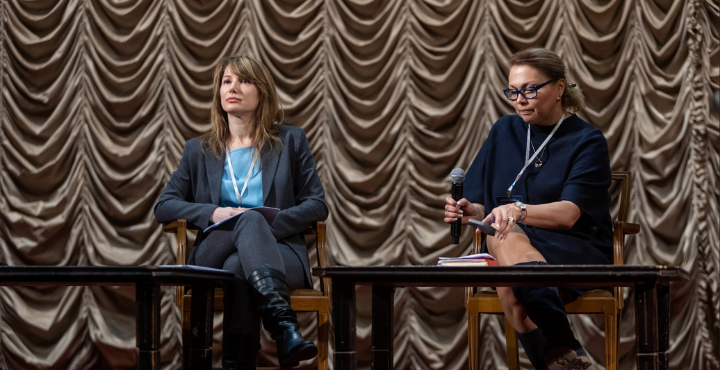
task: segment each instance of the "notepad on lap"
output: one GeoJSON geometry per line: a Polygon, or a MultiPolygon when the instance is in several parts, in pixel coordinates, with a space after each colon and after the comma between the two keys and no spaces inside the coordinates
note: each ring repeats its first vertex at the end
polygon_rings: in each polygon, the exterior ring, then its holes
{"type": "Polygon", "coordinates": [[[230,217],[220,221],[206,228],[204,231],[206,233],[219,226],[229,221],[238,217],[244,213],[249,211],[253,211],[258,212],[265,218],[269,225],[272,225],[280,209],[271,207],[263,207],[255,207],[239,213],[230,217]]]}

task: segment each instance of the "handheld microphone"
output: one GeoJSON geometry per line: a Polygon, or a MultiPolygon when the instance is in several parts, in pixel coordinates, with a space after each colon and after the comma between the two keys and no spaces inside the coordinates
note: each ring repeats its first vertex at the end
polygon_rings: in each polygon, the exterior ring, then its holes
{"type": "MultiPolygon", "coordinates": [[[[451,173],[451,179],[452,183],[451,194],[452,198],[456,201],[462,199],[463,195],[463,183],[466,174],[464,170],[460,168],[455,168],[451,173]]],[[[461,233],[461,219],[459,219],[452,223],[451,224],[451,244],[459,244],[459,241],[461,233]]]]}

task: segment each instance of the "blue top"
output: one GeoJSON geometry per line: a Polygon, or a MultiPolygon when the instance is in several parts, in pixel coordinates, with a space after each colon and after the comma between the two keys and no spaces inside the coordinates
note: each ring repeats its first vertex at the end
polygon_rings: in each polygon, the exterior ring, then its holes
{"type": "MultiPolygon", "coordinates": [[[[612,179],[607,142],[602,132],[573,114],[566,118],[538,157],[544,163],[537,168],[532,162],[513,188],[512,197],[527,204],[543,204],[565,200],[572,202],[582,210],[582,215],[570,230],[551,229],[522,225],[531,243],[545,258],[549,264],[611,264],[613,260],[613,238],[612,223],[609,212],[610,198],[608,191],[612,179]]],[[[524,165],[528,125],[517,115],[503,117],[496,122],[467,173],[464,183],[465,198],[472,202],[483,204],[487,213],[507,199],[507,190],[524,165]]],[[[555,126],[530,125],[532,143],[538,149],[555,126]]],[[[530,157],[535,152],[530,148],[530,157]]]]}
{"type": "MultiPolygon", "coordinates": [[[[242,199],[242,204],[238,204],[237,198],[230,173],[228,161],[224,157],[224,168],[221,187],[220,202],[220,207],[257,207],[263,205],[262,172],[260,169],[260,158],[256,160],[247,188],[241,195],[242,199]]],[[[242,191],[253,157],[254,147],[243,147],[230,151],[231,160],[238,190],[238,192],[242,191]]]]}

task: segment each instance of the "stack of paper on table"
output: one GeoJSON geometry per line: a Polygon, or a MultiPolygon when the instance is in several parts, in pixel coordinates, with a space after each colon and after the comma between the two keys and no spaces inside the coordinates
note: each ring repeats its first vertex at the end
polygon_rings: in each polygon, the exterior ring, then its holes
{"type": "Polygon", "coordinates": [[[498,261],[492,256],[486,253],[480,253],[482,254],[477,254],[459,257],[439,257],[438,265],[443,266],[495,266],[499,265],[498,261]]]}

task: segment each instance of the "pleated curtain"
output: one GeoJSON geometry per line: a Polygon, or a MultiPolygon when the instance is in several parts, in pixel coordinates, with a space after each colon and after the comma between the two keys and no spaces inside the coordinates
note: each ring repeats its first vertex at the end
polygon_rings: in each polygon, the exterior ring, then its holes
{"type": "MultiPolygon", "coordinates": [[[[153,206],[179,160],[184,141],[208,131],[213,67],[224,55],[253,55],[268,65],[278,87],[287,124],[305,129],[326,191],[329,209],[328,242],[333,265],[436,264],[438,256],[457,256],[470,252],[470,229],[464,229],[460,245],[450,245],[449,226],[441,221],[452,168],[468,168],[498,117],[515,112],[500,91],[506,87],[511,53],[534,45],[557,51],[568,67],[568,79],[584,92],[588,105],[578,115],[604,132],[610,148],[612,169],[634,172],[629,221],[641,224],[641,234],[626,238],[625,263],[679,265],[691,273],[692,281],[672,285],[670,369],[719,370],[720,307],[718,303],[720,138],[718,107],[720,10],[717,0],[439,0],[0,0],[0,258],[13,265],[174,265],[174,236],[163,234],[153,215],[153,206]]],[[[0,369],[127,369],[135,365],[134,289],[104,287],[32,288],[0,288],[0,369]]],[[[465,369],[467,365],[466,315],[461,288],[407,288],[396,290],[395,369],[465,369]]],[[[174,304],[174,290],[162,290],[162,368],[177,369],[181,366],[180,314],[174,304]]],[[[479,357],[482,369],[505,369],[504,335],[499,317],[481,316],[479,357]]],[[[599,368],[604,369],[602,317],[577,316],[570,321],[599,368]]],[[[358,288],[358,357],[361,368],[370,368],[370,289],[358,288]]],[[[621,369],[635,369],[633,291],[627,288],[620,347],[621,369]]],[[[262,364],[272,363],[274,347],[266,338],[263,342],[262,364]]],[[[314,318],[302,314],[303,332],[314,338],[314,318]]],[[[218,345],[222,334],[221,315],[216,315],[215,341],[218,345]]]]}

